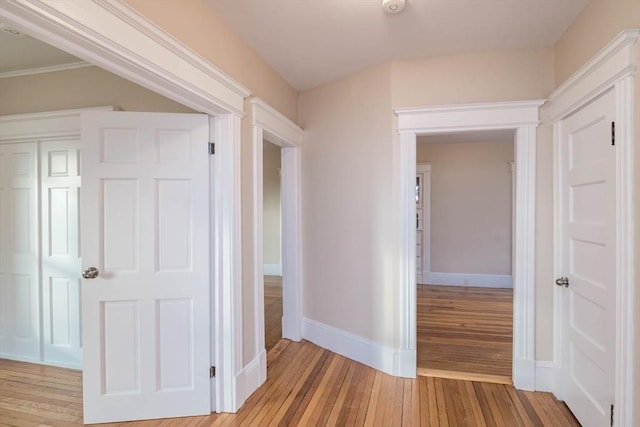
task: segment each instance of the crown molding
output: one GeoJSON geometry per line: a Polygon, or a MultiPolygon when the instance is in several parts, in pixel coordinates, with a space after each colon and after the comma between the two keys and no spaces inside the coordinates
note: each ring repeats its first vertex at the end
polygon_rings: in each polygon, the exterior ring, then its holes
{"type": "Polygon", "coordinates": [[[249,90],[164,30],[121,0],[90,0],[79,2],[72,0],[47,1],[43,0],[8,0],[0,2],[0,18],[17,29],[78,57],[196,110],[213,115],[228,113],[243,114],[243,99],[250,94],[249,90]]]}
{"type": "Polygon", "coordinates": [[[32,68],[20,70],[13,71],[9,71],[0,73],[0,79],[5,78],[21,77],[25,76],[49,73],[54,72],[66,71],[88,67],[94,66],[93,65],[84,61],[79,61],[81,62],[76,62],[56,65],[32,68]]]}

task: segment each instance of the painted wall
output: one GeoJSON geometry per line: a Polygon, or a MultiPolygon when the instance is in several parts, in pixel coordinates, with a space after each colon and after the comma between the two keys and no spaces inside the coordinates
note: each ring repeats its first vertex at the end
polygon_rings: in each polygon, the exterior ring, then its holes
{"type": "Polygon", "coordinates": [[[88,67],[80,69],[0,79],[0,115],[6,115],[103,106],[114,106],[126,111],[175,112],[182,113],[193,112],[191,109],[119,77],[98,67],[88,67]]]}
{"type": "MultiPolygon", "coordinates": [[[[556,63],[556,82],[558,86],[624,29],[640,28],[640,1],[634,0],[594,0],[582,11],[563,35],[556,45],[555,51],[556,63]]],[[[640,238],[640,190],[640,138],[640,72],[636,70],[634,102],[634,160],[635,180],[634,184],[636,189],[634,198],[635,214],[635,289],[636,307],[640,306],[640,238]]],[[[640,425],[640,392],[640,370],[636,369],[633,381],[635,400],[635,418],[630,425],[640,425]]],[[[636,327],[635,332],[636,354],[640,354],[640,328],[636,327]]],[[[634,326],[640,325],[640,313],[636,310],[634,326]]],[[[636,58],[640,58],[640,42],[636,47],[636,58]]]]}
{"type": "Polygon", "coordinates": [[[431,163],[431,196],[426,206],[430,206],[430,262],[431,272],[512,275],[512,176],[510,163],[514,158],[514,141],[453,143],[421,143],[424,138],[418,137],[417,154],[417,163],[431,163]]]}
{"type": "Polygon", "coordinates": [[[392,137],[393,126],[391,110],[390,65],[384,64],[300,94],[300,120],[305,132],[305,145],[301,148],[302,192],[302,231],[303,281],[305,285],[303,296],[303,316],[381,344],[395,347],[400,342],[395,333],[398,315],[394,296],[398,271],[397,259],[400,229],[396,206],[399,199],[396,188],[395,166],[396,150],[392,137]]]}
{"type": "Polygon", "coordinates": [[[280,147],[266,141],[263,143],[263,221],[264,239],[263,252],[264,264],[275,265],[281,265],[281,207],[280,184],[281,154],[280,147]]]}
{"type": "Polygon", "coordinates": [[[125,0],[125,2],[167,31],[250,90],[253,96],[259,97],[293,121],[297,122],[298,112],[298,93],[283,79],[213,11],[201,0],[125,0]]]}

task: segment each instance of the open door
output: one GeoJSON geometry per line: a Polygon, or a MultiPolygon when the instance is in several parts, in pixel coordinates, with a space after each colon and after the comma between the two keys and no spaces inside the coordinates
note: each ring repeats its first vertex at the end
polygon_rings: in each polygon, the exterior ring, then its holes
{"type": "Polygon", "coordinates": [[[82,309],[84,373],[83,378],[84,422],[91,423],[210,414],[210,391],[209,200],[208,116],[198,114],[171,114],[92,111],[82,114],[82,184],[81,235],[83,274],[82,291],[82,309]]]}

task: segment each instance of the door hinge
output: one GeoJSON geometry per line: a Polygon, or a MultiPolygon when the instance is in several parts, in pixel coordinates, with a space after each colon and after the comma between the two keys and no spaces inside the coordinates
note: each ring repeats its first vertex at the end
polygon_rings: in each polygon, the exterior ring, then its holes
{"type": "Polygon", "coordinates": [[[610,409],[610,426],[613,427],[614,425],[614,406],[615,405],[611,404],[610,409]]]}
{"type": "Polygon", "coordinates": [[[615,122],[611,122],[611,145],[614,146],[615,146],[615,122]]]}
{"type": "Polygon", "coordinates": [[[211,366],[210,369],[210,378],[214,378],[216,375],[216,370],[215,366],[211,366]]]}
{"type": "Polygon", "coordinates": [[[210,142],[208,145],[208,154],[210,155],[214,155],[215,153],[215,143],[210,142]]]}

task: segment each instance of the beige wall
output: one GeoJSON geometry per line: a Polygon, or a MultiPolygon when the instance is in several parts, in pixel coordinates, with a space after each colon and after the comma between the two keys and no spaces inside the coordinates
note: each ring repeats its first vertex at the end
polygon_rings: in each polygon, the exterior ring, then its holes
{"type": "Polygon", "coordinates": [[[640,28],[640,0],[593,0],[578,16],[555,45],[555,69],[556,85],[561,84],[591,58],[601,49],[624,29],[640,28]]]}
{"type": "Polygon", "coordinates": [[[18,114],[102,106],[114,106],[126,111],[175,112],[194,112],[188,108],[182,105],[101,69],[97,67],[88,67],[80,69],[0,79],[0,115],[18,114]]]}
{"type": "Polygon", "coordinates": [[[264,254],[263,258],[264,264],[281,264],[281,208],[280,185],[281,153],[281,148],[264,140],[263,159],[263,227],[264,243],[263,248],[264,254]]]}
{"type": "Polygon", "coordinates": [[[296,123],[298,115],[298,93],[267,64],[253,49],[240,39],[214,11],[201,0],[126,0],[124,1],[151,20],[236,80],[244,85],[252,92],[252,96],[257,96],[296,123]]]}
{"type": "Polygon", "coordinates": [[[402,61],[394,61],[392,67],[392,107],[409,107],[431,105],[444,105],[468,103],[525,100],[544,98],[550,93],[554,86],[553,69],[553,49],[520,49],[482,53],[453,55],[425,59],[402,61]]]}
{"type": "Polygon", "coordinates": [[[417,150],[417,163],[431,163],[430,199],[425,206],[430,206],[430,267],[432,272],[512,275],[512,176],[510,163],[514,158],[514,140],[499,142],[440,143],[422,143],[419,136],[417,150]]]}
{"type": "Polygon", "coordinates": [[[384,345],[397,346],[400,338],[395,336],[397,313],[394,296],[398,270],[397,261],[400,229],[396,206],[398,199],[394,163],[397,147],[392,142],[392,124],[389,64],[384,64],[301,94],[300,117],[305,133],[305,143],[301,150],[302,190],[302,242],[304,294],[303,313],[305,317],[375,341],[384,345]]]}

